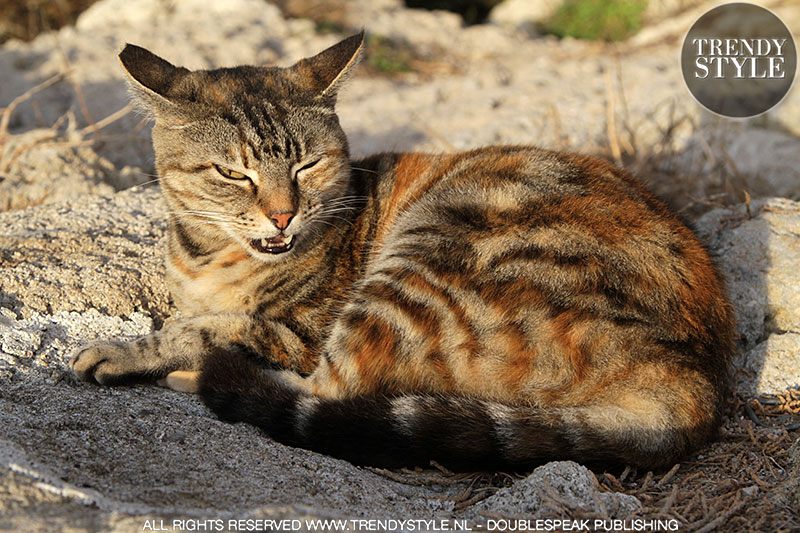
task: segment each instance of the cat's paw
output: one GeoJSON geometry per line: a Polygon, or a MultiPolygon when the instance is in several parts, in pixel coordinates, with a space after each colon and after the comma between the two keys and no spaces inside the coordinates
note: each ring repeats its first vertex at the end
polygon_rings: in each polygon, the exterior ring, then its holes
{"type": "Polygon", "coordinates": [[[197,394],[199,391],[199,385],[200,371],[175,371],[170,373],[164,378],[157,381],[158,385],[169,388],[176,391],[197,394]]]}
{"type": "Polygon", "coordinates": [[[135,352],[129,348],[128,344],[116,341],[98,341],[78,349],[71,358],[69,365],[79,379],[89,382],[95,382],[101,385],[117,385],[141,380],[146,376],[147,372],[137,360],[135,352]]]}

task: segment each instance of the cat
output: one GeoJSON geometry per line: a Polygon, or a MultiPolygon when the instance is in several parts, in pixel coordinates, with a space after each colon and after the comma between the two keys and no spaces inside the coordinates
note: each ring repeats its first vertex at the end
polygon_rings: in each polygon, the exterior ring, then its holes
{"type": "Polygon", "coordinates": [[[672,465],[716,436],[729,392],[729,363],[734,352],[734,324],[720,275],[697,237],[637,181],[601,159],[525,146],[493,146],[451,154],[383,153],[352,162],[335,110],[337,94],[358,63],[364,47],[363,32],[286,68],[250,66],[192,71],[175,66],[144,49],[128,44],[119,57],[129,76],[133,99],[156,119],[152,135],[157,169],[169,212],[167,278],[175,303],[185,316],[134,342],[99,341],[77,350],[69,364],[80,379],[109,386],[148,380],[197,394],[223,420],[253,424],[278,441],[366,465],[389,467],[428,465],[431,459],[457,470],[505,469],[524,470],[554,458],[655,469],[672,465]]]}

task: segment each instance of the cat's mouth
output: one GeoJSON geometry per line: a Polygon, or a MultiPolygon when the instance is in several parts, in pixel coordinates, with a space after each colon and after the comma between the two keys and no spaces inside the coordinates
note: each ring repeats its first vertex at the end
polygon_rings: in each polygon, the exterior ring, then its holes
{"type": "Polygon", "coordinates": [[[277,236],[270,238],[253,239],[248,242],[252,248],[261,253],[265,253],[278,254],[286,252],[292,249],[294,243],[295,235],[287,236],[280,232],[277,236]]]}

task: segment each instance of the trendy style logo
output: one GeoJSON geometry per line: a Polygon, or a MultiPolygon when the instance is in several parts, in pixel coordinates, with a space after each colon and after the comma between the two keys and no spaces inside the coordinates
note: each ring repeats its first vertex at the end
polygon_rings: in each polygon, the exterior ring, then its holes
{"type": "Polygon", "coordinates": [[[743,3],[730,3],[713,8],[698,19],[689,31],[683,43],[681,60],[684,79],[690,92],[698,102],[712,112],[729,117],[740,118],[751,117],[768,111],[785,97],[793,83],[797,65],[797,53],[794,39],[785,24],[769,10],[753,4],[743,3]]]}

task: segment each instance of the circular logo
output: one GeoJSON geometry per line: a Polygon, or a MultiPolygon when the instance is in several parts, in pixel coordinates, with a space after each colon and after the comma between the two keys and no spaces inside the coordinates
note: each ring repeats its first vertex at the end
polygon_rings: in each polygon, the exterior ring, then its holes
{"type": "Polygon", "coordinates": [[[688,32],[682,47],[681,62],[683,77],[690,92],[699,103],[712,112],[728,117],[739,118],[751,117],[766,112],[782,100],[788,92],[794,80],[797,64],[797,53],[794,40],[786,25],[773,13],[762,7],[746,3],[730,3],[713,8],[700,17],[688,32]]]}

